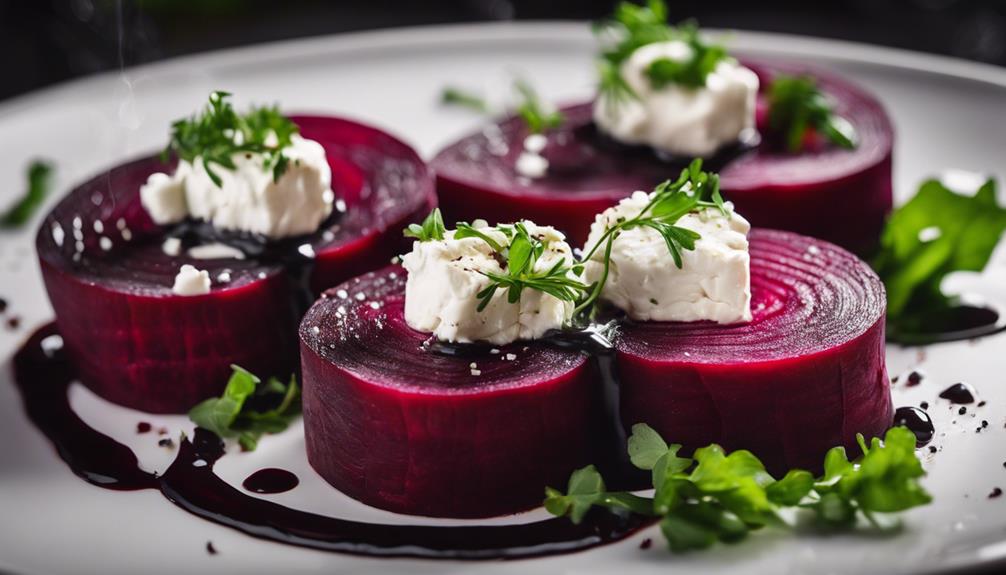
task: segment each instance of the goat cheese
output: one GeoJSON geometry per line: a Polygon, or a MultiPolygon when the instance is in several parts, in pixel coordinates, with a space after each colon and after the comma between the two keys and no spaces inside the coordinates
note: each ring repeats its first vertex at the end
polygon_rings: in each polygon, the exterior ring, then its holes
{"type": "Polygon", "coordinates": [[[213,171],[222,179],[219,187],[211,179],[201,158],[197,158],[191,163],[181,160],[173,175],[154,173],[140,189],[141,202],[156,224],[176,223],[189,216],[211,222],[217,229],[242,231],[261,234],[273,239],[313,233],[333,209],[334,196],[331,188],[331,169],[327,162],[324,149],[318,142],[293,134],[290,145],[281,151],[288,160],[287,168],[276,182],[270,170],[264,169],[262,155],[240,153],[232,156],[235,170],[212,166],[213,171]]]}
{"type": "Polygon", "coordinates": [[[175,294],[184,296],[201,295],[210,293],[211,287],[211,282],[208,272],[204,270],[200,270],[191,265],[186,264],[181,266],[180,270],[175,278],[172,290],[175,294]]]}
{"type": "MultiPolygon", "coordinates": [[[[682,268],[677,268],[662,236],[652,228],[642,227],[625,230],[613,241],[608,278],[600,296],[624,311],[633,319],[644,321],[689,321],[710,320],[723,324],[750,321],[750,264],[747,236],[751,225],[728,204],[728,217],[711,207],[679,218],[676,225],[695,231],[701,235],[693,250],[681,250],[682,268]]],[[[592,248],[601,238],[607,228],[620,220],[636,217],[647,204],[651,195],[637,190],[633,195],[598,215],[591,227],[585,250],[592,248]]],[[[603,272],[603,246],[585,263],[584,276],[587,284],[597,281],[603,272]]]]}
{"type": "MultiPolygon", "coordinates": [[[[455,231],[447,231],[443,240],[416,241],[411,251],[402,258],[402,264],[408,272],[405,295],[405,319],[409,326],[419,331],[431,333],[439,340],[454,342],[486,341],[496,345],[503,345],[514,341],[539,338],[548,330],[561,327],[572,316],[573,304],[537,290],[525,289],[517,303],[508,303],[506,289],[497,290],[487,307],[479,312],[477,294],[491,283],[482,272],[505,273],[504,260],[483,240],[475,237],[454,239],[455,231]]],[[[547,247],[534,266],[537,271],[549,271],[560,259],[570,266],[573,261],[572,252],[563,235],[552,227],[540,226],[524,221],[530,235],[547,242],[547,247]]],[[[486,225],[484,221],[472,224],[502,245],[507,245],[508,240],[503,233],[486,225]]]]}
{"type": "Polygon", "coordinates": [[[671,83],[658,89],[653,87],[646,71],[655,60],[687,61],[693,57],[692,48],[680,40],[647,44],[637,49],[622,65],[620,73],[627,84],[638,97],[612,103],[602,94],[595,101],[593,112],[594,119],[600,129],[615,139],[625,143],[649,145],[659,151],[678,156],[709,157],[724,145],[737,141],[743,133],[754,129],[756,97],[759,83],[756,74],[732,59],[723,60],[708,76],[704,87],[694,88],[671,83]]]}

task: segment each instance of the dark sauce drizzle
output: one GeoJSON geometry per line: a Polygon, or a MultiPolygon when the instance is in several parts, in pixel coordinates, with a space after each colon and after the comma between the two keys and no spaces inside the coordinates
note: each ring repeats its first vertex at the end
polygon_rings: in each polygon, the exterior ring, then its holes
{"type": "Polygon", "coordinates": [[[970,404],[975,402],[976,398],[976,393],[973,387],[966,383],[960,382],[948,387],[939,394],[940,398],[949,400],[952,404],[970,404]]]}
{"type": "Polygon", "coordinates": [[[922,409],[913,406],[899,407],[895,410],[893,426],[903,426],[910,430],[916,437],[916,447],[922,447],[929,443],[933,438],[935,434],[935,427],[928,413],[922,409]]]}
{"type": "Polygon", "coordinates": [[[224,453],[224,443],[212,433],[198,428],[193,438],[182,438],[177,458],[161,477],[141,470],[132,450],[85,424],[70,407],[66,389],[75,376],[72,366],[57,348],[41,345],[44,338],[58,334],[52,324],[39,329],[14,358],[15,381],[30,420],[45,434],[74,473],[92,484],[115,490],[156,489],[174,504],[197,516],[259,538],[321,550],[367,556],[470,560],[483,559],[517,559],[568,553],[618,541],[653,523],[651,519],[635,515],[592,511],[579,526],[562,517],[524,524],[464,526],[388,525],[345,520],[301,511],[243,493],[213,474],[213,465],[224,453]]]}
{"type": "Polygon", "coordinates": [[[299,485],[299,478],[293,473],[284,469],[272,468],[267,468],[256,471],[246,478],[241,485],[248,491],[261,494],[275,494],[290,491],[299,485]]]}

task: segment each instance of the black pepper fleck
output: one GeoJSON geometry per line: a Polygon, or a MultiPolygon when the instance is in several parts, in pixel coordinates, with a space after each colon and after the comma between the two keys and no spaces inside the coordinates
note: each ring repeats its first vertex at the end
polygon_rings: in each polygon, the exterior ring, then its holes
{"type": "Polygon", "coordinates": [[[928,448],[930,453],[935,453],[937,452],[937,448],[934,446],[930,445],[928,448]]]}
{"type": "Polygon", "coordinates": [[[923,376],[920,372],[916,371],[912,371],[907,377],[906,386],[911,387],[918,385],[923,380],[923,376]]]}
{"type": "Polygon", "coordinates": [[[163,438],[158,441],[158,445],[161,447],[165,447],[170,448],[174,447],[174,443],[172,439],[170,438],[163,438]]]}
{"type": "Polygon", "coordinates": [[[212,542],[213,541],[207,541],[206,546],[206,550],[209,555],[215,555],[218,553],[212,542]]]}
{"type": "Polygon", "coordinates": [[[968,409],[964,406],[961,406],[958,411],[959,416],[960,415],[962,415],[966,414],[967,410],[968,409]]]}
{"type": "Polygon", "coordinates": [[[920,403],[920,407],[925,410],[927,410],[929,407],[929,403],[926,401],[924,401],[920,403]]]}
{"type": "Polygon", "coordinates": [[[19,327],[21,322],[20,317],[16,316],[12,316],[7,319],[7,324],[8,328],[13,330],[19,327]]]}
{"type": "Polygon", "coordinates": [[[639,548],[643,550],[649,549],[652,545],[652,539],[650,538],[646,538],[640,543],[639,548]]]}
{"type": "Polygon", "coordinates": [[[977,407],[982,407],[986,405],[986,401],[984,400],[978,402],[977,407]]]}
{"type": "Polygon", "coordinates": [[[1,313],[5,312],[8,306],[8,304],[6,300],[2,298],[0,298],[0,313],[1,313]]]}
{"type": "Polygon", "coordinates": [[[996,487],[995,487],[988,496],[989,499],[997,498],[1001,496],[1003,492],[1002,488],[996,487]]]}

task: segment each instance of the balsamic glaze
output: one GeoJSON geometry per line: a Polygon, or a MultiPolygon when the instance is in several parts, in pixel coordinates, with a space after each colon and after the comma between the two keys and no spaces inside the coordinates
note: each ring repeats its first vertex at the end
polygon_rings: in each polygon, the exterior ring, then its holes
{"type": "Polygon", "coordinates": [[[932,439],[935,433],[935,429],[932,421],[928,413],[914,406],[899,407],[895,412],[893,426],[903,426],[909,429],[916,437],[916,447],[922,447],[929,443],[932,439]]]}
{"type": "Polygon", "coordinates": [[[976,302],[969,303],[963,302],[953,306],[937,310],[929,309],[905,318],[896,326],[889,326],[888,340],[909,345],[919,345],[977,338],[1006,330],[1006,303],[990,301],[976,302]]]}
{"type": "Polygon", "coordinates": [[[966,383],[960,382],[954,384],[942,391],[939,395],[939,398],[946,399],[955,404],[970,404],[975,402],[976,393],[973,387],[966,383]]]}
{"type": "MultiPolygon", "coordinates": [[[[477,559],[516,559],[568,553],[618,541],[653,523],[652,519],[636,515],[593,510],[578,526],[563,517],[523,524],[463,526],[391,525],[351,521],[300,511],[243,493],[213,474],[214,463],[224,454],[224,443],[215,435],[202,429],[180,442],[178,456],[161,477],[141,470],[132,450],[85,424],[70,407],[66,390],[76,374],[62,352],[50,345],[48,353],[43,351],[41,341],[57,333],[52,324],[39,329],[13,359],[15,380],[30,420],[44,433],[73,472],[90,483],[110,489],[125,490],[156,489],[180,508],[200,517],[262,539],[321,550],[369,556],[472,560],[477,559]]],[[[208,541],[207,553],[216,551],[208,541]]]]}
{"type": "Polygon", "coordinates": [[[247,491],[262,494],[275,494],[290,491],[299,485],[299,478],[293,473],[284,469],[272,468],[267,468],[256,471],[245,479],[242,485],[247,491]]]}

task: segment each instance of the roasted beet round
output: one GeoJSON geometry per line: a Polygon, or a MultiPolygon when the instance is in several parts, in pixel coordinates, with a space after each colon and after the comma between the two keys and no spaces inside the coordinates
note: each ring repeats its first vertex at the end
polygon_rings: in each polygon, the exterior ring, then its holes
{"type": "Polygon", "coordinates": [[[728,449],[749,448],[772,470],[783,474],[789,468],[819,469],[826,451],[836,445],[855,446],[855,433],[878,437],[892,424],[892,409],[884,352],[885,292],[880,280],[865,263],[833,244],[786,232],[754,230],[750,236],[752,307],[753,322],[726,326],[707,322],[685,323],[644,322],[624,325],[617,343],[623,424],[647,423],[669,440],[693,449],[716,441],[728,449]]]}
{"type": "MultiPolygon", "coordinates": [[[[893,134],[891,124],[881,104],[863,90],[831,74],[792,64],[745,61],[761,77],[763,89],[776,74],[810,74],[816,78],[822,91],[834,100],[836,111],[853,123],[861,140],[853,151],[818,145],[796,155],[781,150],[767,136],[758,147],[738,155],[728,151],[709,161],[710,166],[720,171],[723,193],[753,225],[795,231],[828,240],[861,254],[876,244],[886,215],[892,204],[891,157],[893,134]]],[[[566,232],[573,243],[582,243],[596,214],[636,190],[648,190],[661,181],[676,176],[684,163],[659,160],[650,150],[619,145],[598,134],[592,122],[591,103],[565,107],[565,125],[548,134],[548,143],[542,154],[551,162],[548,175],[532,181],[521,176],[513,169],[527,133],[522,121],[512,117],[448,146],[432,160],[441,206],[448,221],[471,220],[491,214],[500,222],[524,218],[545,222],[566,232]]],[[[764,113],[766,105],[764,93],[758,104],[764,113]]]]}
{"type": "Polygon", "coordinates": [[[457,356],[430,351],[422,346],[429,336],[409,328],[403,317],[405,272],[397,266],[364,275],[325,292],[306,315],[300,326],[305,434],[309,461],[322,477],[345,494],[370,505],[402,513],[445,517],[485,517],[516,512],[540,504],[545,485],[564,485],[569,473],[590,460],[589,432],[595,424],[596,381],[589,360],[578,352],[561,350],[539,343],[519,342],[494,349],[476,346],[457,356]]]}
{"type": "MultiPolygon", "coordinates": [[[[161,247],[167,230],[154,224],[140,204],[139,189],[150,173],[172,169],[155,158],[145,158],[119,166],[95,177],[71,191],[42,222],[36,241],[43,277],[67,351],[78,367],[83,383],[110,401],[149,412],[184,412],[202,399],[221,393],[233,363],[262,375],[287,374],[296,366],[298,312],[294,309],[294,284],[280,263],[245,259],[193,259],[185,253],[169,257],[161,247]],[[186,263],[208,271],[214,285],[209,295],[179,296],[171,292],[175,274],[186,263]]],[[[345,212],[334,215],[316,234],[302,239],[313,247],[316,257],[310,283],[316,291],[386,262],[402,248],[401,227],[427,213],[435,201],[431,174],[411,148],[381,131],[346,120],[323,117],[294,117],[305,137],[319,141],[327,151],[336,196],[345,203],[345,212]]]]}

